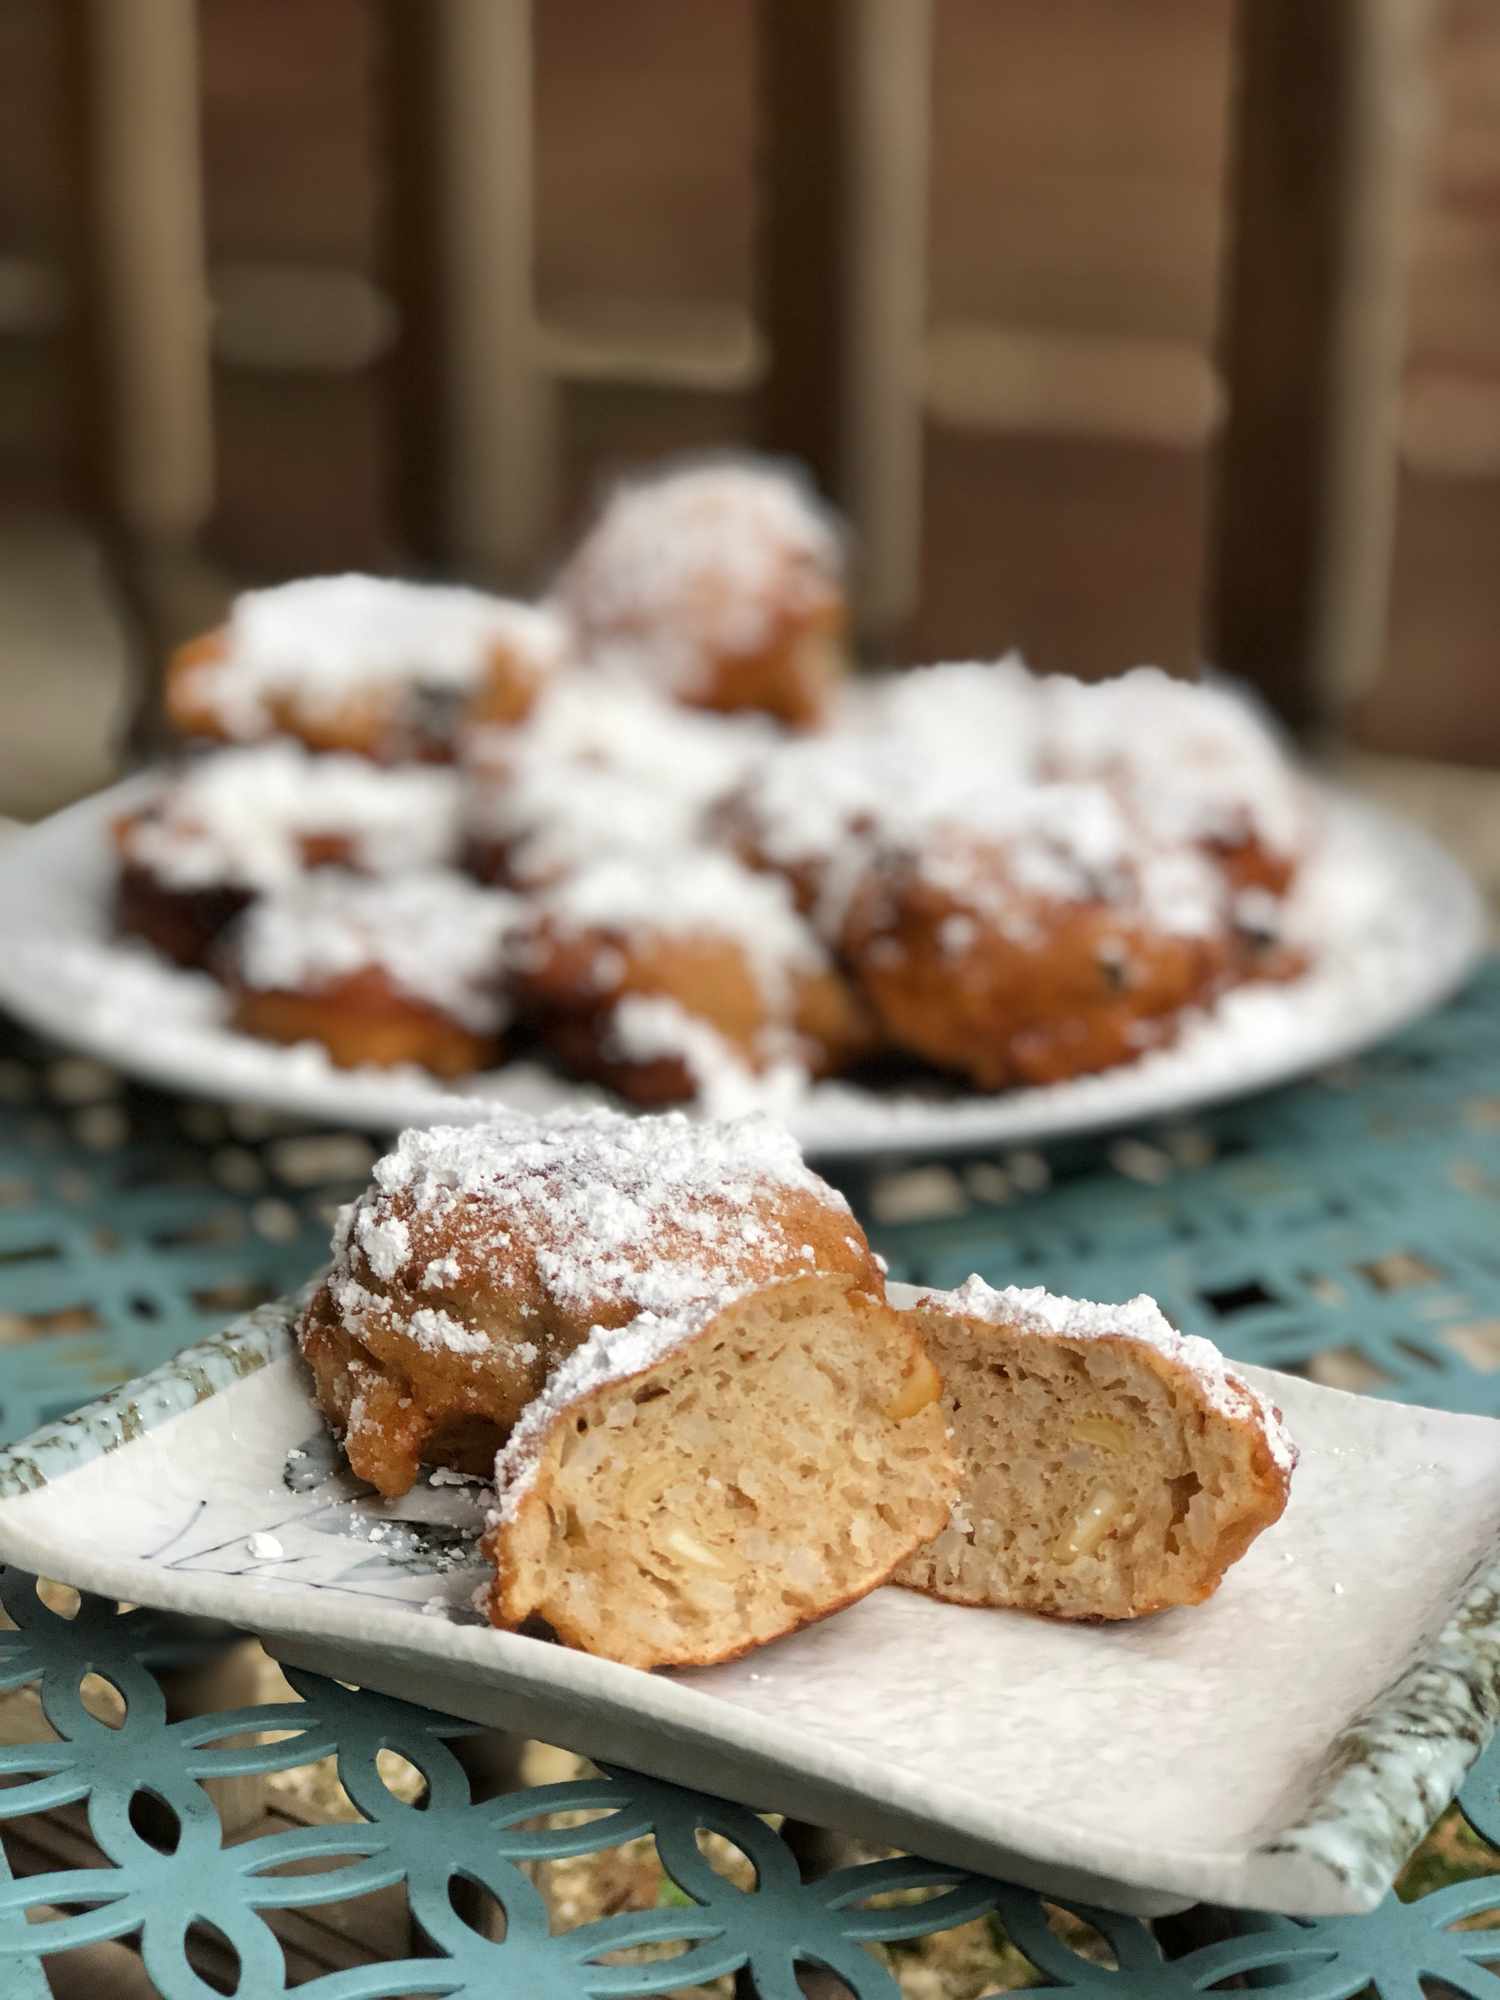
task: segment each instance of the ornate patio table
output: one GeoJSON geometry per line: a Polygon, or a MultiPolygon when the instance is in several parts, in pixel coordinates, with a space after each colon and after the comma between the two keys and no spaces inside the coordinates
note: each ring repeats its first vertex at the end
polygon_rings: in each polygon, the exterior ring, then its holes
{"type": "MultiPolygon", "coordinates": [[[[1371,1916],[1314,1922],[1202,1910],[1150,1927],[909,1858],[837,1854],[804,1829],[621,1771],[519,1761],[466,1722],[300,1672],[286,1685],[247,1641],[11,1576],[0,1643],[0,1995],[304,1993],[312,2000],[517,1993],[543,2000],[735,1991],[780,2000],[806,1992],[948,2000],[1030,1983],[1104,2000],[1163,2000],[1240,1986],[1311,2000],[1419,2000],[1422,1979],[1475,2000],[1496,1990],[1500,1912],[1500,1746],[1489,1752],[1395,1894],[1371,1916]]],[[[1176,1322],[1210,1334],[1232,1355],[1381,1395],[1500,1415],[1500,963],[1441,1014],[1348,1070],[1174,1126],[1048,1151],[844,1170],[842,1180],[897,1278],[947,1285],[969,1273],[1110,1299],[1150,1288],[1176,1322]]],[[[364,1177],[371,1143],[246,1110],[174,1101],[15,1035],[0,1048],[0,1435],[12,1439],[130,1377],[306,1275],[326,1245],[329,1209],[364,1177]]]]}

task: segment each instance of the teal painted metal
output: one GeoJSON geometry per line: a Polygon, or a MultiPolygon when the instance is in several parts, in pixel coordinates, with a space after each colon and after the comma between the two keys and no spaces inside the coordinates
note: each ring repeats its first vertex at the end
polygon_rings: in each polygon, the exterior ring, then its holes
{"type": "MultiPolygon", "coordinates": [[[[621,1771],[476,1802],[450,1743],[470,1726],[415,1706],[293,1670],[298,1701],[171,1721],[151,1668],[174,1635],[155,1616],[86,1597],[72,1619],[43,1606],[27,1577],[11,1572],[0,1591],[16,1630],[0,1634],[0,1689],[35,1683],[57,1741],[0,1747],[0,1821],[82,1802],[103,1865],[0,1881],[0,1993],[24,1995],[38,1958],[104,1940],[132,1938],[165,2000],[204,2000],[212,1991],[185,1955],[189,1926],[210,1922],[237,1953],[245,2000],[285,1993],[285,1962],[265,1916],[403,1886],[425,1954],[321,1976],[296,1988],[310,2000],[375,2000],[395,1994],[525,1995],[547,2000],[643,2000],[745,1969],[760,2000],[801,2000],[795,1968],[820,1966],[841,1978],[858,2000],[899,2000],[896,1980],[864,1947],[903,1942],[988,1915],[1050,1988],[1102,2000],[1187,2000],[1238,1974],[1304,2000],[1346,2000],[1370,1987],[1383,2000],[1420,2000],[1419,1976],[1442,1978],[1450,1991],[1479,2000],[1495,1990],[1483,1963],[1500,1952],[1495,1935],[1449,1927],[1500,1907],[1500,1877],[1457,1885],[1407,1906],[1393,1900],[1369,1918],[1314,1924],[1251,1918],[1242,1933],[1170,1958],[1144,1925],[1084,1906],[1070,1908],[1113,1954],[1114,1966],[1085,1957],[1051,1927],[1039,1897],[952,1869],[902,1858],[853,1865],[807,1883],[780,1835],[749,1810],[621,1771]],[[604,1851],[648,1835],[678,1895],[661,1905],[557,1932],[525,1864],[604,1851]],[[360,1819],[226,1844],[204,1780],[287,1771],[330,1754],[360,1819]],[[461,1882],[488,1892],[506,1913],[506,1932],[498,1943],[465,1921],[452,1891],[461,1882]],[[730,1841],[754,1867],[754,1890],[737,1888],[699,1851],[699,1830],[730,1841]],[[377,1758],[386,1749],[407,1758],[427,1781],[421,1804],[407,1803],[384,1784],[377,1758]],[[78,1692],[88,1673],[108,1677],[126,1703],[120,1727],[95,1719],[78,1692]],[[151,1840],[137,1830],[131,1807],[144,1794],[158,1809],[151,1840]],[[61,1904],[69,1913],[36,1928],[27,1913],[61,1904]],[[536,1822],[587,1811],[600,1816],[564,1827],[536,1822]],[[272,1743],[234,1742],[251,1731],[287,1732],[272,1743]],[[677,1951],[631,1963],[626,1954],[663,1946],[677,1951]],[[282,1872],[315,1861],[318,1873],[282,1872]]],[[[1500,1771],[1492,1766],[1470,1785],[1492,1792],[1500,1771]]]]}
{"type": "MultiPolygon", "coordinates": [[[[1150,1291],[1176,1325],[1206,1334],[1238,1359],[1315,1375],[1331,1349],[1354,1364],[1357,1385],[1383,1395],[1450,1409],[1500,1414],[1500,965],[1495,965],[1445,1012],[1344,1073],[1167,1129],[1053,1156],[1046,1190],[986,1201],[983,1189],[1005,1191],[1003,1162],[934,1170],[955,1184],[934,1187],[934,1203],[958,1196],[960,1212],[873,1228],[894,1277],[949,1286],[976,1269],[987,1278],[1108,1300],[1150,1291]]],[[[867,1214],[881,1206],[881,1185],[866,1176],[848,1190],[867,1214]]]]}
{"type": "MultiPolygon", "coordinates": [[[[40,1956],[95,1938],[135,1936],[167,2000],[211,1992],[183,1952],[189,1924],[209,1920],[238,1952],[247,2000],[285,1991],[285,1962],[264,1916],[402,1884],[428,1955],[323,1976],[297,1989],[316,2000],[522,1992],[541,2000],[662,1994],[744,1968],[761,2000],[797,2000],[796,1965],[824,1965],[862,2000],[895,2000],[895,1979],[866,1949],[987,1915],[1054,1990],[1105,2000],[1187,2000],[1233,1978],[1301,2000],[1419,2000],[1423,1978],[1469,2000],[1494,1992],[1500,1936],[1457,1926],[1500,1913],[1500,1871],[1347,1921],[1215,1917],[1222,1936],[1176,1955],[1142,1924],[1080,1908],[1102,1949],[1081,1957],[1030,1893],[913,1861],[871,1864],[804,1884],[781,1838],[755,1814],[625,1773],[476,1803],[451,1744],[466,1724],[311,1676],[295,1676],[299,1703],[171,1722],[152,1670],[194,1645],[172,1621],[86,1601],[72,1620],[45,1610],[24,1578],[7,1579],[5,1598],[18,1630],[0,1634],[0,1687],[36,1684],[58,1741],[0,1748],[0,1820],[81,1802],[103,1865],[0,1882],[0,1994],[40,1994],[40,1956]],[[649,1833],[678,1895],[662,1906],[554,1934],[525,1863],[605,1849],[649,1833]],[[205,1779],[289,1769],[332,1753],[360,1820],[226,1846],[205,1779]],[[699,1853],[698,1829],[723,1834],[755,1865],[755,1891],[734,1888],[699,1853]],[[497,1943],[461,1918],[451,1890],[465,1879],[505,1907],[507,1934],[497,1943]],[[427,1777],[420,1811],[386,1788],[375,1759],[382,1747],[401,1752],[427,1777]],[[96,1721],[78,1695],[87,1672],[109,1678],[128,1705],[119,1730],[96,1721]],[[136,1831],[130,1804],[143,1791],[176,1821],[171,1853],[136,1831]],[[588,1809],[604,1816],[567,1828],[529,1826],[539,1815],[588,1809]],[[233,1746],[249,1729],[290,1731],[278,1743],[233,1746]],[[43,1904],[66,1913],[43,1928],[25,1920],[43,1904]],[[319,1873],[281,1874],[284,1864],[313,1858],[319,1873]]],[[[1500,964],[1450,1008],[1345,1074],[1121,1141],[926,1168],[917,1191],[938,1212],[901,1222],[880,1218],[914,1195],[908,1170],[844,1177],[897,1277],[946,1284],[968,1273],[1110,1298],[1152,1289],[1173,1317],[1243,1358],[1320,1374],[1353,1366],[1377,1393],[1500,1414],[1500,964]]],[[[15,1437],[133,1375],[305,1275],[325,1244],[327,1211],[362,1169],[362,1146],[178,1105],[24,1049],[0,1074],[11,1109],[0,1137],[0,1303],[18,1343],[0,1348],[0,1433],[15,1437]]],[[[1500,1744],[1476,1766],[1459,1804],[1478,1837],[1500,1851],[1500,1744]]]]}

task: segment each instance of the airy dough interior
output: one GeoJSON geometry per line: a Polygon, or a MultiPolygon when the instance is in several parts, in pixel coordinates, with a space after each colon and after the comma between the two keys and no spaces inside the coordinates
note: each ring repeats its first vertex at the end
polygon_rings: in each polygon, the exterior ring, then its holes
{"type": "Polygon", "coordinates": [[[513,1625],[540,1615],[565,1641],[634,1665],[703,1664],[734,1655],[836,1609],[884,1581],[895,1564],[946,1521],[955,1486],[934,1373],[899,1314],[846,1292],[838,1281],[814,1279],[775,1285],[723,1311],[704,1334],[639,1376],[596,1390],[561,1411],[546,1438],[536,1479],[511,1524],[492,1530],[487,1547],[499,1570],[493,1599],[495,1622],[513,1625]]]}
{"type": "Polygon", "coordinates": [[[944,1410],[953,1430],[963,1488],[952,1518],[935,1540],[904,1563],[895,1580],[956,1602],[1015,1606],[1067,1618],[1121,1619],[1211,1596],[1225,1569],[1280,1512],[1284,1495],[1255,1428],[1208,1412],[1187,1376],[1127,1339],[1053,1340],[948,1315],[917,1313],[923,1337],[944,1381],[944,1410]]]}

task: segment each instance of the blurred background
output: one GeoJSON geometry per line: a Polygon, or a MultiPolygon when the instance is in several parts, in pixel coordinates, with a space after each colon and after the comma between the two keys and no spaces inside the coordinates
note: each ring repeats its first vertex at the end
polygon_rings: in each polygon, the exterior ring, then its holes
{"type": "Polygon", "coordinates": [[[992,655],[1015,643],[1039,666],[1095,675],[1149,659],[1184,672],[1209,659],[1249,679],[1335,762],[1419,811],[1500,877],[1500,5],[1473,0],[491,0],[0,0],[0,812],[29,818],[105,781],[149,734],[150,676],[164,646],[210,624],[240,584],[350,566],[533,587],[609,472],[660,451],[738,443],[802,456],[857,526],[864,649],[873,660],[992,655]]]}

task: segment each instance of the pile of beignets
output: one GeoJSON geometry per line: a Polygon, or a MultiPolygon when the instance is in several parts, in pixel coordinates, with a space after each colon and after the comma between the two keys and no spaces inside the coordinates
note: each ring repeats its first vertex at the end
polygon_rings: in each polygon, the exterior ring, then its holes
{"type": "Polygon", "coordinates": [[[1233,692],[1142,668],[1098,685],[1030,673],[1015,659],[850,677],[844,538],[837,523],[784,467],[739,459],[670,467],[616,488],[540,604],[358,575],[309,579],[240,595],[224,623],[169,662],[166,704],[183,751],[152,794],[116,826],[118,929],[223,982],[236,1027],[279,1043],[319,1043],[339,1066],[413,1064],[452,1079],[531,1053],[646,1108],[714,1098],[726,1079],[945,1075],[985,1090],[1056,1081],[1127,1062],[1171,1037],[1184,1014],[1245,979],[1283,976],[1301,962],[1282,940],[1284,905],[1310,841],[1302,787],[1270,728],[1233,692]]]}

